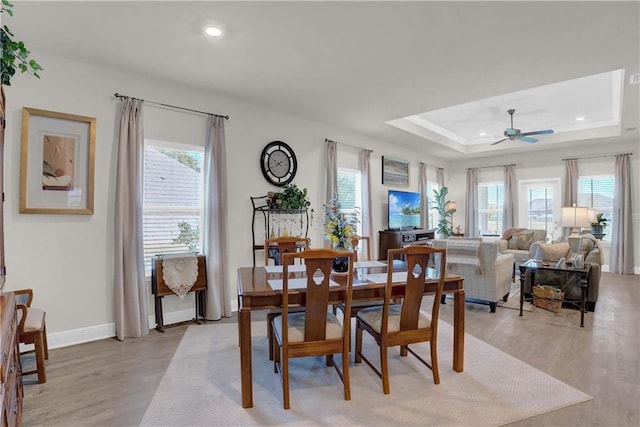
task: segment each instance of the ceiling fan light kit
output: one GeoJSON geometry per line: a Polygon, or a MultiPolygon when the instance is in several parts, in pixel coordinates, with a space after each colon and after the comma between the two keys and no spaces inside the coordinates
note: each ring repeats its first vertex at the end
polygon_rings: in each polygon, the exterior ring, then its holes
{"type": "Polygon", "coordinates": [[[514,128],[513,123],[513,116],[516,110],[514,109],[510,109],[506,111],[510,115],[511,127],[506,129],[504,133],[505,138],[504,138],[492,143],[491,145],[495,145],[502,142],[506,140],[519,140],[530,143],[534,143],[538,141],[538,139],[529,137],[532,135],[553,134],[551,133],[555,132],[551,129],[542,130],[527,132],[522,133],[520,129],[514,128]]]}

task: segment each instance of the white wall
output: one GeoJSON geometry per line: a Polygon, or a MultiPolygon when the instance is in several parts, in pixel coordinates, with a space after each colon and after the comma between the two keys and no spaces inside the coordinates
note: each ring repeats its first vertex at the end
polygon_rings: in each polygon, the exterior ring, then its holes
{"type": "MultiPolygon", "coordinates": [[[[7,273],[7,290],[32,287],[35,293],[35,304],[46,311],[50,346],[55,347],[114,335],[113,274],[113,225],[117,118],[120,104],[112,95],[116,92],[137,97],[231,116],[226,123],[228,175],[228,238],[229,272],[232,291],[236,290],[236,271],[238,267],[252,265],[251,234],[252,209],[249,197],[261,195],[277,189],[264,180],[259,167],[259,156],[264,145],[273,140],[284,140],[295,150],[300,167],[293,183],[307,188],[316,214],[311,236],[313,245],[321,246],[322,205],[325,195],[326,138],[372,150],[374,230],[386,228],[387,186],[381,186],[381,155],[412,159],[409,191],[418,191],[418,161],[424,161],[433,165],[443,165],[439,160],[424,156],[330,126],[243,103],[187,86],[65,60],[34,52],[43,68],[42,81],[22,74],[13,79],[13,86],[5,88],[8,102],[5,144],[5,238],[7,273]],[[95,181],[95,214],[88,216],[66,215],[30,215],[18,214],[21,110],[24,106],[97,118],[95,181]]],[[[204,144],[206,117],[147,105],[144,109],[145,138],[204,144]]],[[[192,317],[193,298],[165,297],[165,323],[192,317]]],[[[339,144],[338,149],[338,166],[357,167],[357,151],[339,144]]],[[[149,315],[153,315],[152,295],[149,289],[149,315]]],[[[377,236],[373,236],[372,249],[377,254],[377,236]]]]}

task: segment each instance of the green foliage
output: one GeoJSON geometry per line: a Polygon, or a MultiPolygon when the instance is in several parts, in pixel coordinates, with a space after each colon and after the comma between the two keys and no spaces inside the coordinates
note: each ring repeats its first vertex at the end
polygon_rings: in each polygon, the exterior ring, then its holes
{"type": "Polygon", "coordinates": [[[196,171],[200,172],[201,168],[199,159],[195,157],[184,151],[174,150],[160,149],[159,151],[167,156],[176,160],[180,163],[196,171]]]}
{"type": "Polygon", "coordinates": [[[177,237],[172,241],[176,244],[179,244],[187,246],[191,252],[196,252],[198,248],[199,240],[199,230],[197,227],[193,227],[187,222],[178,222],[179,233],[177,237]]]}
{"type": "Polygon", "coordinates": [[[438,233],[446,237],[453,235],[451,218],[452,214],[456,212],[456,209],[449,209],[448,206],[450,201],[446,199],[448,192],[448,188],[444,186],[439,190],[434,190],[434,201],[430,203],[433,205],[430,209],[436,210],[440,217],[436,229],[438,233]]]}
{"type": "Polygon", "coordinates": [[[596,214],[596,216],[595,221],[591,223],[591,226],[599,226],[605,228],[607,227],[608,219],[604,217],[604,212],[600,212],[596,214]]]}
{"type": "MultiPolygon", "coordinates": [[[[40,78],[37,72],[44,69],[34,60],[29,58],[30,52],[22,41],[17,41],[13,39],[15,36],[5,24],[0,30],[0,41],[2,45],[1,76],[1,81],[3,85],[10,86],[11,79],[19,69],[22,74],[26,72],[40,78]]],[[[2,5],[0,8],[0,13],[6,13],[10,16],[13,16],[12,5],[8,0],[2,0],[2,5]]]]}
{"type": "Polygon", "coordinates": [[[285,186],[281,196],[282,203],[281,206],[282,209],[306,209],[310,206],[310,202],[308,199],[307,188],[299,189],[296,184],[289,184],[285,186]]]}

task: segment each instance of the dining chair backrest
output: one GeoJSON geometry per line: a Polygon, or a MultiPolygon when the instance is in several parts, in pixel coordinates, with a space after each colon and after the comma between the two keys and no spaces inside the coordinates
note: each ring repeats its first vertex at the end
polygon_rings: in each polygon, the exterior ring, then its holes
{"type": "Polygon", "coordinates": [[[351,239],[352,248],[356,254],[356,261],[367,261],[371,260],[371,253],[370,236],[365,236],[353,235],[351,239]],[[359,250],[362,250],[363,256],[359,258],[358,254],[359,250]]]}
{"type": "MultiPolygon", "coordinates": [[[[446,261],[446,249],[434,248],[424,245],[416,245],[403,248],[388,250],[388,262],[391,263],[395,257],[401,256],[406,260],[407,272],[405,289],[400,318],[400,333],[418,329],[422,301],[425,291],[426,281],[435,281],[437,285],[431,312],[431,325],[435,336],[439,312],[440,300],[443,292],[446,261]]],[[[393,278],[393,271],[388,269],[383,315],[382,334],[386,334],[388,323],[388,315],[392,292],[393,278]]]]}
{"type": "Polygon", "coordinates": [[[297,252],[306,250],[310,247],[309,238],[304,237],[286,236],[282,237],[278,237],[266,239],[264,245],[264,254],[265,252],[264,262],[265,266],[269,264],[269,258],[273,259],[275,265],[281,265],[283,258],[282,259],[283,254],[297,252]]]}
{"type": "MultiPolygon", "coordinates": [[[[300,278],[292,279],[288,273],[288,267],[294,264],[294,260],[298,259],[302,261],[305,266],[306,292],[305,307],[304,342],[327,340],[326,330],[330,291],[332,284],[337,285],[332,279],[332,265],[335,258],[340,257],[348,257],[348,271],[345,275],[346,281],[344,285],[339,285],[345,287],[345,304],[349,309],[351,305],[352,283],[352,272],[355,256],[353,252],[338,251],[331,249],[310,249],[302,252],[288,253],[283,254],[283,305],[282,309],[283,323],[283,342],[288,342],[288,324],[289,300],[288,295],[292,290],[289,285],[290,280],[300,280],[300,278]]],[[[351,328],[343,328],[347,338],[351,328]]],[[[294,288],[293,292],[297,292],[294,288]]]]}

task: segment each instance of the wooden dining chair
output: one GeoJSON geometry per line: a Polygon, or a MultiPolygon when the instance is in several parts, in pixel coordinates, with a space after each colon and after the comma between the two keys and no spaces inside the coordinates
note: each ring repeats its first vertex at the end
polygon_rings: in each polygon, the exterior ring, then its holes
{"type": "Polygon", "coordinates": [[[283,390],[283,404],[285,409],[290,409],[289,384],[289,358],[326,355],[327,366],[334,366],[343,383],[344,395],[345,400],[350,400],[349,365],[350,317],[343,315],[341,320],[328,310],[330,293],[332,264],[336,257],[348,257],[348,273],[344,287],[345,291],[347,312],[351,305],[352,293],[352,272],[355,256],[353,252],[336,251],[331,249],[310,249],[304,252],[284,254],[283,295],[282,314],[274,318],[271,324],[273,332],[274,371],[280,374],[283,390]],[[289,305],[289,294],[298,292],[290,286],[291,280],[300,280],[289,278],[288,269],[295,259],[302,259],[305,266],[306,296],[303,311],[291,313],[289,305]],[[342,370],[333,360],[333,354],[342,354],[342,370]]]}
{"type": "MultiPolygon", "coordinates": [[[[305,237],[285,236],[266,239],[264,245],[265,258],[264,263],[265,266],[269,265],[269,259],[273,259],[275,265],[282,265],[283,255],[286,253],[293,253],[307,250],[310,245],[310,239],[305,237]]],[[[273,345],[273,339],[271,325],[272,319],[281,313],[281,309],[271,309],[267,311],[267,333],[269,345],[269,360],[273,360],[273,355],[272,351],[273,345]]]]}
{"type": "Polygon", "coordinates": [[[400,304],[391,304],[393,271],[388,269],[383,306],[362,309],[356,316],[356,340],[355,363],[360,363],[363,359],[382,380],[384,394],[390,394],[387,352],[389,347],[400,346],[400,356],[406,356],[408,352],[412,353],[415,357],[432,370],[434,383],[440,384],[437,357],[437,342],[438,320],[441,297],[443,292],[446,260],[446,249],[419,245],[398,249],[388,250],[388,263],[392,261],[395,255],[403,255],[408,266],[404,297],[400,304]],[[367,331],[379,345],[381,370],[379,370],[368,360],[362,352],[363,331],[367,331]],[[435,281],[437,285],[431,309],[430,317],[420,311],[425,289],[425,281],[435,281]],[[430,341],[431,365],[410,348],[409,344],[430,341]]]}
{"type": "Polygon", "coordinates": [[[19,342],[23,344],[34,344],[33,350],[24,351],[20,354],[35,352],[36,364],[36,369],[22,372],[23,376],[37,373],[38,379],[38,383],[42,383],[46,382],[46,375],[45,360],[48,360],[48,347],[46,331],[46,324],[45,320],[46,314],[43,310],[31,307],[33,299],[33,293],[32,289],[24,289],[14,291],[19,324],[18,329],[19,342]]]}

